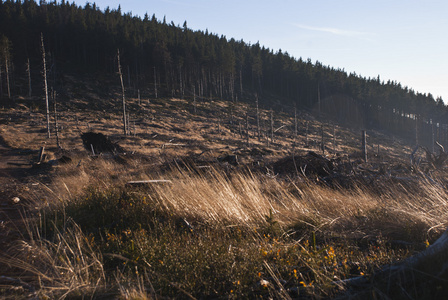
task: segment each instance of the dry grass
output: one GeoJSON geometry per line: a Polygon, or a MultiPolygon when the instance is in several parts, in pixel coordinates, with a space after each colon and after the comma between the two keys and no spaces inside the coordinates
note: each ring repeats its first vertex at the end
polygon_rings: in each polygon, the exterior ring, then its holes
{"type": "MultiPolygon", "coordinates": [[[[198,114],[194,115],[191,102],[180,99],[146,100],[139,106],[131,99],[131,131],[135,120],[135,134],[122,138],[120,116],[110,111],[97,111],[87,114],[81,109],[60,114],[61,138],[63,147],[71,150],[72,163],[54,166],[52,170],[27,179],[38,184],[27,195],[36,215],[27,219],[28,233],[11,247],[2,261],[26,272],[22,279],[30,288],[29,295],[54,298],[85,296],[120,297],[126,299],[151,299],[159,297],[205,298],[210,297],[247,298],[262,297],[283,298],[332,297],[343,287],[335,282],[363,274],[369,275],[386,264],[401,260],[425,247],[425,243],[434,241],[447,227],[447,193],[444,188],[445,178],[432,181],[420,178],[413,188],[383,177],[371,186],[356,182],[348,189],[336,189],[302,177],[277,176],[264,167],[233,167],[226,164],[216,164],[216,158],[227,153],[249,151],[240,136],[238,123],[245,124],[245,113],[254,109],[243,103],[232,104],[233,123],[229,114],[229,102],[219,101],[198,103],[198,114]],[[126,149],[126,156],[90,158],[82,147],[80,133],[92,130],[108,135],[126,149]],[[172,184],[156,184],[136,188],[125,185],[129,180],[170,179],[172,184]]],[[[47,140],[41,130],[43,114],[26,108],[0,112],[12,116],[10,124],[0,124],[0,134],[9,146],[19,149],[37,149],[45,144],[51,159],[60,155],[53,139],[47,140]]],[[[288,155],[294,140],[291,133],[292,116],[278,112],[275,128],[280,128],[274,144],[257,140],[253,123],[251,129],[251,147],[263,153],[263,164],[288,155]]],[[[393,163],[405,160],[404,143],[372,131],[372,143],[382,142],[381,154],[393,163]]],[[[300,141],[296,152],[310,150],[304,145],[305,123],[309,124],[309,141],[317,152],[321,123],[305,114],[299,124],[300,141]]],[[[357,132],[337,126],[336,152],[355,152],[359,141],[357,132]]],[[[254,157],[247,156],[241,158],[248,166],[257,161],[254,157]]],[[[329,126],[325,137],[331,150],[332,132],[329,126]]],[[[267,124],[268,110],[262,110],[262,124],[267,124]]]]}
{"type": "Polygon", "coordinates": [[[106,159],[95,159],[78,167],[76,163],[62,167],[52,185],[48,186],[56,200],[42,210],[44,226],[35,225],[31,226],[38,234],[29,242],[23,242],[15,249],[22,254],[8,260],[38,277],[31,284],[39,287],[40,295],[61,296],[115,294],[127,299],[150,297],[157,295],[212,296],[215,290],[228,295],[274,295],[278,298],[285,298],[289,295],[306,295],[316,297],[335,295],[333,281],[361,274],[370,274],[382,265],[407,257],[410,253],[389,248],[396,241],[403,241],[413,246],[407,249],[421,249],[427,239],[434,239],[446,228],[447,194],[439,185],[426,182],[421,183],[419,195],[408,193],[402,187],[385,184],[381,193],[374,193],[364,186],[349,190],[337,190],[301,179],[285,181],[264,174],[236,171],[227,176],[225,170],[214,168],[199,172],[193,168],[188,169],[173,165],[171,171],[163,173],[163,179],[170,179],[172,184],[155,185],[144,188],[124,188],[124,182],[133,179],[157,179],[162,175],[132,160],[119,164],[106,159]],[[86,194],[85,185],[90,186],[86,194]]]}

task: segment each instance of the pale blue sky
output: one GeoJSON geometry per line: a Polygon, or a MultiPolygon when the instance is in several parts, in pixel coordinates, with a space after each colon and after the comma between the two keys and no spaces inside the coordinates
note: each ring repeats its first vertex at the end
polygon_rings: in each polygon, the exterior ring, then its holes
{"type": "MultiPolygon", "coordinates": [[[[108,6],[112,9],[121,4],[122,12],[131,12],[142,17],[147,12],[151,17],[154,13],[160,21],[165,16],[168,23],[172,21],[177,25],[182,25],[186,21],[189,28],[196,30],[205,30],[249,43],[258,43],[276,51],[280,49],[297,58],[317,60],[322,63],[367,77],[377,77],[379,74],[382,80],[395,80],[421,93],[431,93],[435,97],[440,96],[448,103],[448,1],[422,0],[395,1],[391,0],[294,0],[238,0],[154,0],[150,1],[136,0],[99,0],[94,2],[103,10],[108,6]]],[[[86,1],[76,0],[78,5],[85,5],[86,1]]]]}

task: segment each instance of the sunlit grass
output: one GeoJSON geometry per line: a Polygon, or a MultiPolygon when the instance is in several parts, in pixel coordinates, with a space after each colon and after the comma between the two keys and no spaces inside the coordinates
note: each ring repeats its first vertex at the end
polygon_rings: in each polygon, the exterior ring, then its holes
{"type": "Polygon", "coordinates": [[[50,187],[55,200],[41,209],[41,219],[29,225],[33,238],[16,249],[22,254],[8,260],[38,277],[39,294],[51,296],[116,294],[125,298],[165,296],[172,297],[240,297],[271,296],[279,298],[298,297],[330,297],[343,288],[342,280],[358,276],[368,276],[383,266],[406,258],[416,250],[424,249],[426,243],[439,235],[446,226],[446,192],[436,184],[422,183],[418,194],[406,193],[406,189],[387,183],[377,186],[382,191],[372,191],[363,185],[352,189],[334,189],[302,179],[288,180],[248,171],[239,171],[228,174],[223,170],[215,168],[200,170],[173,165],[171,171],[146,171],[137,163],[120,164],[98,159],[80,167],[74,163],[61,169],[59,176],[50,187]],[[131,174],[139,174],[139,179],[169,179],[172,183],[156,184],[140,187],[125,186],[127,180],[134,179],[131,174]],[[401,243],[406,243],[407,247],[396,247],[401,243]]]}

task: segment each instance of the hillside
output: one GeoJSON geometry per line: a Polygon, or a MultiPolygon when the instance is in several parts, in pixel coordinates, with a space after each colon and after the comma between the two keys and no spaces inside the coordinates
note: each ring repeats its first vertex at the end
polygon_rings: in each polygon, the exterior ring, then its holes
{"type": "MultiPolygon", "coordinates": [[[[64,1],[60,4],[42,1],[38,4],[32,1],[2,1],[0,5],[1,64],[2,68],[1,89],[0,93],[5,104],[18,97],[28,96],[40,97],[43,84],[42,71],[42,36],[47,56],[48,86],[64,96],[64,76],[70,74],[88,74],[92,76],[111,77],[118,72],[117,53],[120,49],[125,88],[129,96],[136,97],[139,92],[146,97],[165,97],[214,99],[253,102],[257,96],[266,107],[276,109],[280,106],[305,110],[313,114],[325,114],[326,118],[342,125],[384,130],[415,141],[415,127],[419,132],[419,144],[431,146],[430,132],[438,131],[440,136],[446,136],[446,108],[441,98],[434,99],[432,95],[415,92],[411,87],[403,87],[400,83],[391,81],[384,82],[379,78],[365,78],[306,59],[290,57],[287,52],[269,50],[257,43],[253,45],[207,32],[190,30],[185,23],[182,27],[147,15],[142,19],[128,13],[123,14],[119,8],[101,11],[93,4],[88,3],[82,8],[64,1]]],[[[448,146],[444,137],[442,144],[448,146]]]]}
{"type": "Polygon", "coordinates": [[[419,283],[413,295],[423,298],[444,295],[445,289],[436,289],[445,279],[440,258],[432,258],[430,264],[437,264],[424,276],[407,273],[392,290],[383,284],[387,277],[378,273],[384,266],[407,258],[435,241],[445,229],[446,178],[444,166],[431,164],[422,148],[414,154],[416,164],[410,165],[409,158],[413,148],[404,141],[377,131],[367,131],[368,162],[363,162],[360,152],[361,132],[322,121],[303,111],[296,112],[297,136],[294,127],[294,111],[273,111],[273,141],[270,129],[271,110],[258,107],[261,133],[258,141],[256,104],[217,100],[196,102],[175,98],[128,98],[130,133],[123,135],[120,103],[120,89],[107,80],[96,79],[109,85],[109,94],[104,95],[95,79],[67,76],[65,88],[72,101],[58,105],[58,147],[53,124],[49,140],[46,135],[45,109],[34,100],[17,100],[16,107],[1,109],[1,180],[2,211],[8,221],[3,221],[2,255],[0,260],[8,277],[1,278],[3,294],[13,297],[74,297],[82,295],[122,298],[145,297],[238,297],[315,298],[344,296],[365,297],[364,291],[342,281],[360,276],[375,279],[369,290],[391,295],[398,289],[419,283]],[[106,135],[106,142],[97,136],[83,144],[82,136],[89,132],[106,135]],[[45,147],[45,158],[38,160],[40,147],[45,147]],[[249,116],[249,144],[247,140],[246,116],[249,116]],[[95,102],[95,109],[86,109],[90,103],[95,102]],[[324,151],[322,151],[322,128],[324,133],[324,151]]]}
{"type": "Polygon", "coordinates": [[[149,17],[139,18],[113,10],[99,11],[93,3],[80,8],[63,0],[61,4],[29,1],[1,1],[0,6],[1,61],[0,166],[0,294],[7,299],[51,298],[136,299],[212,298],[313,299],[347,298],[356,299],[440,299],[448,296],[446,246],[448,183],[446,169],[448,137],[444,120],[446,109],[442,100],[419,94],[397,83],[364,78],[261,47],[199,31],[195,31],[149,17]],[[43,52],[46,58],[48,108],[45,102],[43,52]],[[363,131],[366,135],[366,154],[363,150],[363,131]]]}

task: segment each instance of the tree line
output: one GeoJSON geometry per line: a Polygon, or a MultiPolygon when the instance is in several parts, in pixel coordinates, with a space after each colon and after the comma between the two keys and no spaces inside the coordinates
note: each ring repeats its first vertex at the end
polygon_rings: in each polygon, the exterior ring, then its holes
{"type": "Polygon", "coordinates": [[[117,74],[117,49],[120,50],[125,85],[128,93],[146,91],[156,97],[197,97],[204,101],[215,98],[226,99],[230,101],[255,101],[255,96],[266,106],[287,106],[310,111],[338,123],[386,130],[409,137],[415,135],[416,127],[421,131],[435,127],[441,131],[446,129],[447,108],[440,97],[436,99],[430,94],[422,94],[391,80],[384,82],[379,77],[369,78],[324,65],[318,61],[313,62],[309,59],[296,58],[281,50],[275,51],[258,44],[250,44],[201,30],[194,31],[188,28],[186,21],[182,26],[145,14],[143,18],[122,12],[121,8],[100,10],[95,4],[88,3],[83,7],[63,0],[59,3],[29,0],[8,0],[0,2],[0,94],[2,98],[12,99],[18,95],[42,95],[40,70],[42,69],[41,34],[44,38],[48,56],[48,68],[56,83],[59,74],[77,74],[92,73],[117,74]]]}

